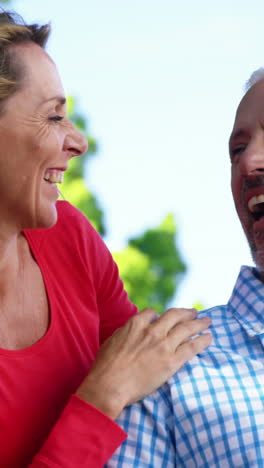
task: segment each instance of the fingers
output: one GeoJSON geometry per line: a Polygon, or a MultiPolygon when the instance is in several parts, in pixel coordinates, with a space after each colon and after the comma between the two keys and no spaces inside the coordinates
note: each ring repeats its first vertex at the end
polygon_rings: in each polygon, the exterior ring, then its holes
{"type": "Polygon", "coordinates": [[[181,322],[171,329],[168,336],[175,349],[182,343],[194,336],[206,330],[211,325],[211,321],[209,317],[204,317],[204,318],[192,320],[191,321],[181,322]]]}
{"type": "Polygon", "coordinates": [[[167,310],[163,315],[159,316],[154,309],[148,308],[144,310],[139,314],[130,320],[136,321],[139,326],[144,328],[149,336],[156,339],[157,341],[168,336],[174,350],[185,341],[207,329],[211,323],[210,319],[206,317],[202,319],[196,319],[197,315],[197,309],[177,308],[172,308],[167,310]]]}
{"type": "Polygon", "coordinates": [[[198,315],[196,309],[174,308],[169,309],[154,322],[150,325],[155,328],[156,333],[160,333],[160,335],[164,336],[168,334],[173,327],[183,321],[189,321],[193,319],[198,315]]]}
{"type": "Polygon", "coordinates": [[[175,355],[176,359],[175,360],[176,366],[174,372],[181,368],[185,363],[191,359],[196,355],[200,353],[209,346],[212,340],[212,336],[211,333],[205,333],[201,335],[180,345],[177,349],[175,355]]]}
{"type": "Polygon", "coordinates": [[[133,317],[140,321],[145,323],[147,325],[160,318],[159,314],[153,309],[151,308],[146,308],[137,315],[133,317]]]}
{"type": "Polygon", "coordinates": [[[115,419],[124,407],[142,398],[163,384],[189,360],[202,351],[210,344],[211,338],[210,334],[197,335],[207,329],[210,324],[210,318],[196,319],[196,311],[192,309],[170,309],[164,314],[155,320],[156,312],[152,309],[145,309],[144,311],[133,317],[107,340],[101,348],[90,372],[78,390],[84,399],[115,419]]]}

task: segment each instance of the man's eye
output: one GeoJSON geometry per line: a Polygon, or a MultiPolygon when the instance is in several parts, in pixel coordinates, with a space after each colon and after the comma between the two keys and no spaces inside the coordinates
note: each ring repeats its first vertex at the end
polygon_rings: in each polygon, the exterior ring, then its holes
{"type": "Polygon", "coordinates": [[[230,150],[230,156],[231,160],[233,160],[235,156],[239,155],[241,153],[245,150],[247,145],[246,144],[243,144],[239,145],[230,150]]]}
{"type": "Polygon", "coordinates": [[[64,117],[57,115],[55,116],[53,116],[49,118],[49,120],[57,122],[58,121],[59,121],[63,120],[64,117]]]}

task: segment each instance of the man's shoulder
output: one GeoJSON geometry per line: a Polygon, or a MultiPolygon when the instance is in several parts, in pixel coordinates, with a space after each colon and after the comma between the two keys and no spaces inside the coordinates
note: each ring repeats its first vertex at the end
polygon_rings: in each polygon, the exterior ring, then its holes
{"type": "Polygon", "coordinates": [[[212,341],[208,348],[207,348],[187,362],[169,381],[169,387],[179,386],[190,384],[196,386],[209,380],[213,381],[218,378],[222,378],[222,372],[233,373],[233,369],[240,366],[244,367],[246,362],[251,360],[250,351],[252,354],[255,345],[255,355],[259,352],[257,344],[252,342],[243,326],[237,316],[229,300],[227,304],[212,307],[199,312],[198,317],[210,317],[211,321],[211,325],[208,330],[212,335],[212,341]]]}
{"type": "Polygon", "coordinates": [[[228,338],[230,334],[232,329],[239,327],[239,325],[234,315],[229,303],[226,304],[214,306],[210,308],[202,310],[198,314],[198,318],[209,317],[211,320],[210,332],[211,332],[214,338],[224,336],[228,338]]]}
{"type": "Polygon", "coordinates": [[[201,318],[205,317],[209,317],[212,319],[217,317],[221,317],[225,316],[225,315],[228,310],[228,304],[221,304],[223,305],[218,305],[203,309],[198,312],[198,317],[201,318]]]}

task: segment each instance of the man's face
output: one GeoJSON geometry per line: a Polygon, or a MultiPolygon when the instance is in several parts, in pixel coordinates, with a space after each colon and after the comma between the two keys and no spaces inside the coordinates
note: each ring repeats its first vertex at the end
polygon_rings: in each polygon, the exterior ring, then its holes
{"type": "Polygon", "coordinates": [[[232,191],[236,209],[249,244],[254,261],[262,273],[264,273],[264,79],[252,87],[243,98],[239,105],[236,116],[233,130],[230,139],[230,154],[232,169],[232,191]]]}

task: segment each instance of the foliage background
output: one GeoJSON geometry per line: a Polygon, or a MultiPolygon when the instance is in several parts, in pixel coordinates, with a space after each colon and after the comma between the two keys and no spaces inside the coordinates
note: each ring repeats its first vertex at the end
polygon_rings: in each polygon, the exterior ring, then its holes
{"type": "MultiPolygon", "coordinates": [[[[120,275],[130,298],[137,306],[141,310],[146,307],[154,307],[160,314],[164,311],[174,295],[186,269],[176,244],[176,224],[172,214],[168,214],[158,227],[148,229],[139,236],[129,239],[126,247],[121,251],[112,253],[119,268],[120,275]]],[[[89,162],[90,157],[96,155],[97,144],[94,138],[89,135],[89,127],[87,119],[79,112],[74,99],[71,95],[68,99],[68,107],[69,117],[75,124],[78,129],[86,135],[89,144],[87,153],[81,157],[72,159],[61,189],[64,198],[68,200],[83,212],[102,236],[106,233],[102,209],[95,195],[90,192],[84,179],[85,167],[89,162]]]]}
{"type": "Polygon", "coordinates": [[[52,22],[52,35],[47,48],[58,66],[67,92],[78,96],[77,108],[89,119],[89,134],[96,136],[98,147],[95,158],[91,157],[85,168],[85,179],[88,183],[90,192],[99,200],[106,229],[104,238],[112,251],[120,251],[128,245],[125,239],[139,237],[144,230],[160,225],[167,213],[173,213],[179,227],[176,240],[188,269],[188,273],[178,289],[173,304],[189,306],[198,299],[207,306],[227,302],[240,265],[252,263],[244,237],[234,209],[230,191],[230,167],[228,156],[227,143],[237,104],[241,97],[244,83],[252,71],[263,63],[264,31],[263,27],[264,7],[263,0],[223,0],[219,3],[208,0],[184,2],[177,0],[110,0],[79,0],[75,2],[64,0],[13,0],[12,6],[29,21],[52,22]]]}
{"type": "MultiPolygon", "coordinates": [[[[168,214],[158,227],[148,229],[139,236],[129,239],[127,246],[121,252],[113,252],[114,258],[118,265],[121,278],[130,298],[137,306],[141,310],[146,307],[154,307],[160,314],[164,311],[175,293],[186,268],[176,243],[176,224],[172,214],[168,214]]],[[[88,151],[82,157],[74,158],[70,161],[69,169],[65,174],[64,181],[61,188],[62,198],[67,200],[83,212],[101,235],[105,236],[106,230],[102,208],[95,195],[90,191],[85,179],[85,170],[90,158],[97,153],[97,141],[90,135],[87,117],[80,112],[73,96],[68,96],[68,113],[69,117],[80,131],[86,136],[88,143],[88,151]]],[[[11,0],[0,0],[4,7],[11,6],[11,0]]]]}

